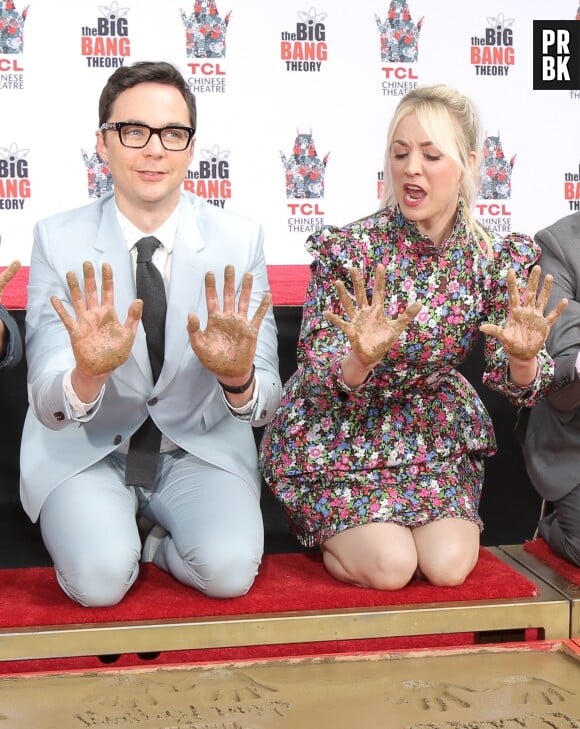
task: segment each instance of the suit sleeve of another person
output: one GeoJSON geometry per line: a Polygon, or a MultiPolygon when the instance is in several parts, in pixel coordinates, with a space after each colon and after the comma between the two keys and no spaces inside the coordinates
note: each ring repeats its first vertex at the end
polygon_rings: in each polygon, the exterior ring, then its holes
{"type": "Polygon", "coordinates": [[[21,336],[17,321],[13,317],[4,306],[0,305],[0,319],[4,324],[6,328],[7,342],[6,351],[4,356],[0,361],[0,368],[13,368],[21,361],[23,352],[23,345],[21,336]]]}
{"type": "Polygon", "coordinates": [[[580,293],[578,289],[580,282],[580,213],[576,213],[558,221],[553,225],[538,232],[536,238],[542,249],[540,263],[543,274],[552,274],[554,283],[547,311],[551,311],[559,300],[565,297],[569,302],[567,308],[553,326],[547,341],[547,348],[555,363],[555,371],[554,380],[548,394],[548,400],[555,409],[561,411],[570,411],[580,407],[580,379],[575,365],[580,346],[580,293]]]}
{"type": "Polygon", "coordinates": [[[546,397],[541,399],[524,417],[526,424],[523,452],[529,476],[535,488],[542,498],[552,501],[560,500],[578,486],[580,443],[580,383],[575,368],[576,357],[580,347],[580,306],[577,286],[580,281],[580,212],[562,219],[545,229],[538,232],[535,238],[541,247],[540,263],[543,274],[553,274],[554,284],[547,311],[551,310],[557,301],[564,297],[569,299],[568,307],[554,324],[546,343],[555,365],[554,377],[546,397]]]}

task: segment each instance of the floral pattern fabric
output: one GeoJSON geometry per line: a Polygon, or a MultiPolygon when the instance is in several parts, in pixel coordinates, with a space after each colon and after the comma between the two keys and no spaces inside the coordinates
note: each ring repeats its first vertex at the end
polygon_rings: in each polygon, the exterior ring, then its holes
{"type": "MultiPolygon", "coordinates": [[[[412,527],[445,517],[461,517],[482,526],[478,509],[484,475],[484,458],[494,454],[496,446],[491,419],[475,389],[457,369],[481,335],[478,328],[484,321],[500,324],[507,319],[508,301],[506,278],[509,268],[514,268],[522,292],[530,269],[539,257],[539,249],[529,236],[514,233],[503,238],[492,233],[493,255],[488,256],[468,232],[461,206],[452,236],[437,247],[395,208],[388,208],[341,228],[326,226],[308,238],[307,247],[313,258],[298,347],[298,368],[286,384],[278,413],[265,429],[260,448],[260,465],[265,481],[286,510],[297,538],[305,545],[313,547],[343,529],[374,521],[391,522],[412,527]],[[385,313],[395,319],[411,301],[419,300],[424,306],[362,386],[350,390],[341,378],[340,360],[351,349],[347,337],[322,316],[326,309],[345,317],[333,282],[340,278],[353,294],[348,268],[359,267],[370,301],[378,262],[386,266],[385,313]]],[[[531,406],[547,390],[553,374],[553,362],[544,349],[540,353],[537,379],[528,389],[517,388],[508,378],[507,356],[498,341],[486,336],[484,384],[506,396],[514,406],[531,406]]]]}

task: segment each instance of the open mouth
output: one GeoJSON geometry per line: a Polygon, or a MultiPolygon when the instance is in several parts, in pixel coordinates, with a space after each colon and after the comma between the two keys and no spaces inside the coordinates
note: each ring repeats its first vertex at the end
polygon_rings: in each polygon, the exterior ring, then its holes
{"type": "Polygon", "coordinates": [[[418,202],[424,199],[427,194],[424,189],[418,186],[414,185],[406,184],[404,187],[405,199],[411,202],[418,202]]]}

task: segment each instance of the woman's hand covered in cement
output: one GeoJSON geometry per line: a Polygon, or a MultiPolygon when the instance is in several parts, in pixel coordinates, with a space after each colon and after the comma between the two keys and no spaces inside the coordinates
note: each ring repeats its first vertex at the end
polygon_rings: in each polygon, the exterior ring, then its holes
{"type": "Polygon", "coordinates": [[[384,313],[385,281],[385,266],[379,263],[376,269],[375,283],[371,303],[368,302],[360,270],[355,268],[349,270],[354,289],[354,303],[348,293],[344,283],[338,279],[335,283],[343,309],[348,317],[348,321],[329,311],[324,311],[324,317],[347,335],[353,351],[364,365],[373,366],[379,363],[385,354],[393,345],[400,335],[417,315],[423,306],[419,301],[411,304],[395,319],[389,319],[384,313]]]}
{"type": "Polygon", "coordinates": [[[480,326],[480,331],[499,340],[508,356],[524,361],[533,359],[544,345],[551,327],[568,305],[568,299],[562,299],[548,315],[543,316],[549,300],[553,284],[553,276],[546,274],[540,294],[538,288],[541,272],[540,266],[534,266],[530,274],[522,300],[517,284],[515,270],[510,270],[507,275],[507,283],[509,302],[508,317],[504,325],[500,326],[486,322],[480,326]]]}

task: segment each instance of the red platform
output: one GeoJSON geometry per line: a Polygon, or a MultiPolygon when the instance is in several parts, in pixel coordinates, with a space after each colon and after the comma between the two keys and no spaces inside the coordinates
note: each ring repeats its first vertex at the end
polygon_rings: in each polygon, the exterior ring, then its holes
{"type": "MultiPolygon", "coordinates": [[[[277,265],[268,267],[268,273],[274,306],[301,306],[304,300],[306,289],[309,279],[309,265],[277,265]]],[[[6,287],[2,294],[2,304],[9,309],[26,309],[27,303],[27,288],[29,272],[29,267],[22,267],[6,287]]],[[[5,267],[0,267],[0,270],[5,270],[5,267]]]]}
{"type": "Polygon", "coordinates": [[[485,632],[517,631],[528,640],[563,637],[570,618],[567,603],[508,559],[488,548],[482,548],[477,566],[461,587],[437,588],[417,578],[402,590],[391,592],[364,589],[340,583],[328,575],[318,553],[265,554],[257,580],[247,596],[217,601],[182,585],[149,563],[143,566],[138,580],[120,605],[107,608],[83,608],[67,598],[57,584],[52,567],[0,570],[0,674],[17,669],[18,662],[34,660],[26,670],[49,670],[42,660],[57,660],[62,667],[93,667],[97,654],[133,654],[127,665],[135,661],[135,653],[161,651],[163,661],[184,660],[184,651],[189,651],[187,660],[211,661],[244,658],[307,655],[355,650],[398,649],[474,644],[485,632]]]}

